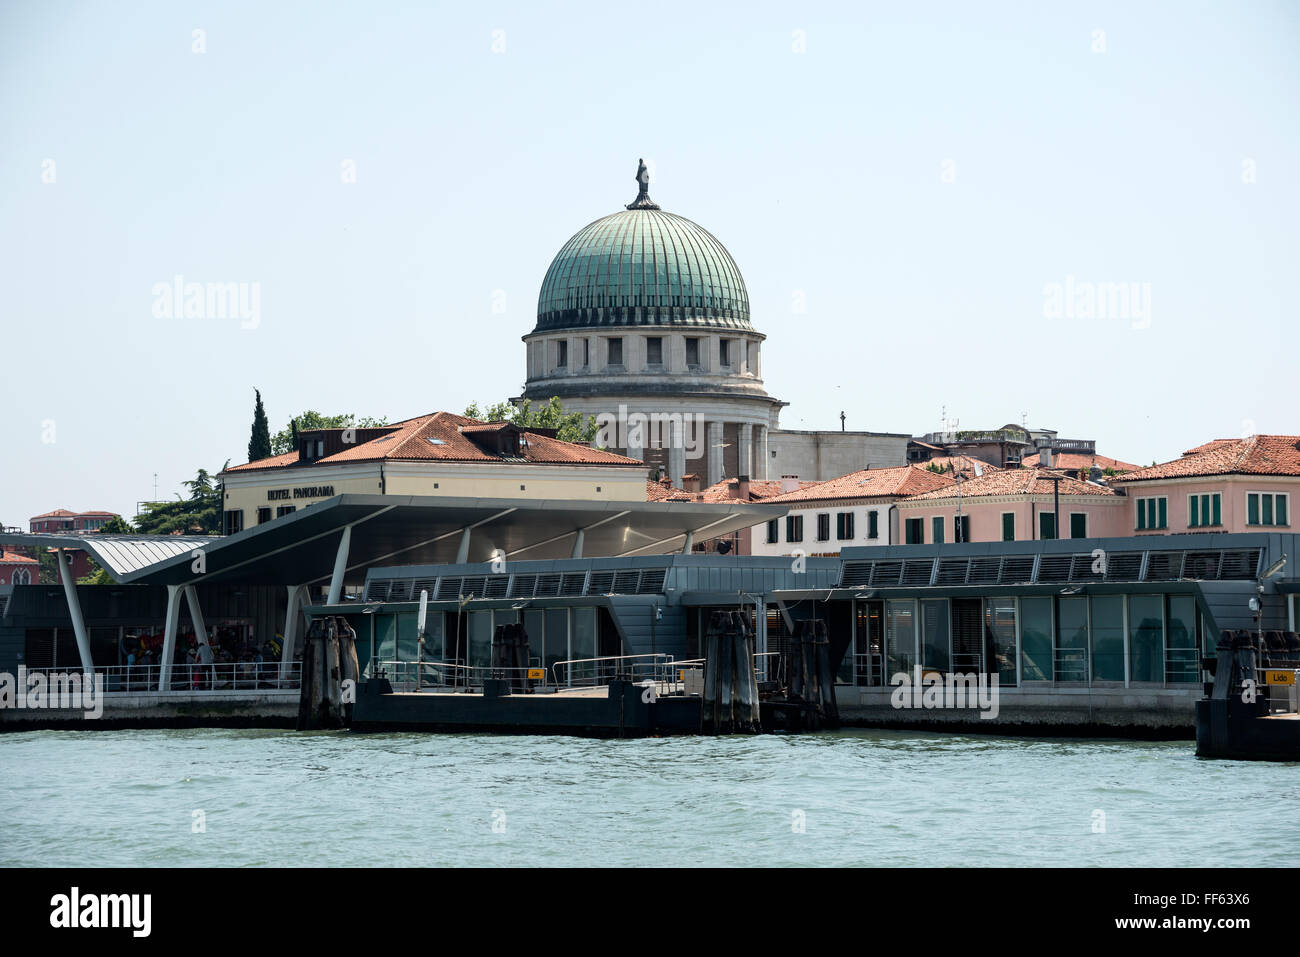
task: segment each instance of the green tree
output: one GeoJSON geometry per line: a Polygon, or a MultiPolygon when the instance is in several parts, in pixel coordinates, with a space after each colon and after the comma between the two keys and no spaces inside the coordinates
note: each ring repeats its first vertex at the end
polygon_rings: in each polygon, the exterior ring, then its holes
{"type": "Polygon", "coordinates": [[[100,534],[131,534],[135,532],[134,527],[127,521],[120,516],[114,516],[105,523],[100,530],[100,534]]]}
{"type": "Polygon", "coordinates": [[[277,455],[296,450],[298,446],[297,436],[299,432],[316,429],[345,428],[367,428],[383,426],[388,424],[386,417],[358,417],[353,414],[324,415],[313,410],[308,410],[290,419],[289,423],[271,438],[271,455],[277,455]]]}
{"type": "Polygon", "coordinates": [[[268,421],[260,394],[260,390],[255,390],[256,400],[250,438],[248,446],[248,461],[251,462],[270,457],[272,453],[272,449],[268,421]]]}
{"type": "Polygon", "coordinates": [[[195,478],[181,483],[190,492],[187,499],[177,494],[175,501],[144,503],[144,511],[136,517],[136,528],[142,534],[222,534],[222,491],[220,485],[206,469],[199,469],[195,478]]]}
{"type": "Polygon", "coordinates": [[[566,410],[558,397],[553,396],[545,405],[534,407],[531,400],[526,399],[517,406],[507,402],[499,402],[482,409],[476,401],[467,406],[463,414],[468,417],[490,422],[508,421],[524,429],[534,428],[555,429],[560,440],[589,444],[595,437],[599,428],[595,418],[580,412],[566,410]]]}

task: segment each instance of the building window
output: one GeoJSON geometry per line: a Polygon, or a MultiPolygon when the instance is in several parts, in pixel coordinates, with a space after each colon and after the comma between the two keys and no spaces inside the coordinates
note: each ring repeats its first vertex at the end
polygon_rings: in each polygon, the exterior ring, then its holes
{"type": "Polygon", "coordinates": [[[663,366],[663,341],[662,337],[647,337],[646,342],[646,362],[648,366],[663,366]]]}
{"type": "Polygon", "coordinates": [[[1220,493],[1192,495],[1188,496],[1188,528],[1215,526],[1221,525],[1221,498],[1220,493]]]}
{"type": "Polygon", "coordinates": [[[257,511],[258,525],[263,524],[272,520],[272,511],[270,507],[259,507],[257,511]]]}
{"type": "Polygon", "coordinates": [[[1289,526],[1289,497],[1287,493],[1247,493],[1247,525],[1278,526],[1289,526]]]}
{"type": "Polygon", "coordinates": [[[556,342],[557,348],[556,368],[562,368],[567,367],[568,363],[568,342],[564,340],[556,342]]]}
{"type": "Polygon", "coordinates": [[[924,527],[922,518],[910,518],[905,520],[905,544],[922,544],[924,537],[924,527]]]}
{"type": "Polygon", "coordinates": [[[226,535],[231,535],[242,531],[244,526],[242,510],[228,510],[224,512],[224,527],[226,535]]]}
{"type": "Polygon", "coordinates": [[[731,364],[731,340],[721,339],[719,345],[719,356],[720,366],[726,368],[730,368],[731,364]]]}
{"type": "Polygon", "coordinates": [[[1015,514],[1011,512],[1006,513],[1002,513],[1001,518],[1002,541],[1015,541],[1015,514]]]}
{"type": "Polygon", "coordinates": [[[1136,500],[1137,512],[1137,530],[1167,529],[1167,497],[1152,497],[1150,498],[1140,498],[1136,500]]]}
{"type": "Polygon", "coordinates": [[[837,539],[841,541],[853,539],[854,534],[854,514],[850,512],[837,513],[837,539]]]}
{"type": "Polygon", "coordinates": [[[868,539],[878,539],[879,535],[879,523],[878,521],[879,513],[874,510],[868,513],[868,539]]]}
{"type": "Polygon", "coordinates": [[[968,542],[971,540],[970,535],[970,515],[954,516],[954,542],[968,542]]]}
{"type": "Polygon", "coordinates": [[[941,544],[945,542],[944,527],[944,520],[942,516],[934,516],[932,519],[932,543],[937,544],[941,544]]]}
{"type": "Polygon", "coordinates": [[[1086,513],[1070,513],[1070,537],[1073,539],[1083,539],[1088,537],[1087,532],[1087,517],[1086,513]]]}
{"type": "Polygon", "coordinates": [[[786,517],[786,543],[803,542],[803,515],[791,515],[786,517]]]}
{"type": "Polygon", "coordinates": [[[287,506],[281,506],[277,507],[276,517],[278,518],[292,513],[296,511],[296,506],[289,505],[287,506]]]}
{"type": "Polygon", "coordinates": [[[583,351],[583,368],[590,368],[590,351],[591,339],[582,339],[583,351]]]}
{"type": "Polygon", "coordinates": [[[773,519],[767,522],[766,527],[767,534],[766,541],[769,544],[774,544],[779,542],[779,519],[773,519]]]}
{"type": "Polygon", "coordinates": [[[26,585],[31,584],[31,574],[29,570],[25,569],[16,569],[13,573],[11,581],[12,585],[26,585]]]}
{"type": "Polygon", "coordinates": [[[816,516],[817,520],[817,541],[828,541],[830,537],[830,517],[828,513],[820,513],[816,516]]]}
{"type": "Polygon", "coordinates": [[[612,338],[607,341],[607,364],[617,366],[623,365],[623,340],[620,338],[612,338]]]}
{"type": "Polygon", "coordinates": [[[1051,512],[1043,512],[1039,514],[1039,536],[1041,540],[1057,539],[1056,528],[1055,514],[1051,512]]]}
{"type": "Polygon", "coordinates": [[[700,338],[692,337],[685,338],[686,364],[690,367],[698,367],[700,363],[700,338]]]}

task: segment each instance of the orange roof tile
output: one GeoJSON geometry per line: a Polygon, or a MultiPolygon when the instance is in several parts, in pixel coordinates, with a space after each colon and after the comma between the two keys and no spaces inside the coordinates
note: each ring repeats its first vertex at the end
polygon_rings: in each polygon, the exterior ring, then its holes
{"type": "Polygon", "coordinates": [[[1187,451],[1181,458],[1134,471],[1115,478],[1115,483],[1160,479],[1235,474],[1300,476],[1300,435],[1259,435],[1241,439],[1216,439],[1187,451]]]}
{"type": "Polygon", "coordinates": [[[766,500],[774,504],[853,499],[886,496],[904,497],[927,491],[941,489],[953,484],[956,480],[951,476],[937,473],[916,465],[898,467],[863,469],[835,479],[810,485],[766,500]]]}
{"type": "MultiPolygon", "coordinates": [[[[1093,453],[1056,452],[1056,470],[1073,471],[1088,470],[1093,464],[1104,470],[1110,469],[1116,472],[1129,472],[1139,470],[1141,466],[1093,453]]],[[[1041,452],[1022,458],[1022,467],[1039,467],[1041,463],[1041,452]]]]}
{"type": "Polygon", "coordinates": [[[35,558],[19,553],[6,550],[0,547],[0,564],[39,564],[39,560],[35,558]]]}
{"type": "Polygon", "coordinates": [[[446,412],[438,412],[391,424],[389,433],[308,462],[300,461],[297,450],[226,469],[225,472],[239,472],[300,466],[307,467],[384,460],[468,462],[494,463],[509,460],[538,464],[561,464],[645,467],[640,461],[610,452],[560,440],[543,434],[522,430],[524,440],[521,457],[509,459],[484,451],[465,434],[499,431],[501,426],[446,412]]]}
{"type": "MultiPolygon", "coordinates": [[[[1052,478],[1060,478],[1059,489],[1061,495],[1090,495],[1113,496],[1117,494],[1113,489],[1076,479],[1051,470],[1036,468],[1004,469],[964,481],[961,490],[962,498],[1016,495],[1052,495],[1054,490],[1052,478]]],[[[957,492],[955,486],[926,492],[912,496],[908,501],[956,498],[957,492]]]]}

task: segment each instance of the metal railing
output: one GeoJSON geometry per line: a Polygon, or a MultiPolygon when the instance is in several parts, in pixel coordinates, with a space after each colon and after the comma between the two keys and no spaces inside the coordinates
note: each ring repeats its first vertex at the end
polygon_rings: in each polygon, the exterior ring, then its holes
{"type": "MultiPolygon", "coordinates": [[[[191,693],[272,690],[291,690],[300,688],[301,662],[295,661],[288,664],[286,675],[281,676],[281,662],[215,662],[210,665],[173,664],[171,671],[170,691],[191,693]]],[[[103,693],[158,693],[163,665],[158,664],[139,665],[95,666],[94,673],[102,683],[103,693]]],[[[48,680],[56,676],[86,673],[79,667],[25,668],[26,675],[42,674],[48,680]]]]}

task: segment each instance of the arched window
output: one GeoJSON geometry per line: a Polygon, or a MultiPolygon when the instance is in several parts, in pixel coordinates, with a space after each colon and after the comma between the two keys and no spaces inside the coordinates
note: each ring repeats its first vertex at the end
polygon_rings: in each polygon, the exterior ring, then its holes
{"type": "Polygon", "coordinates": [[[12,584],[17,585],[25,585],[31,583],[31,572],[25,569],[18,569],[13,572],[12,579],[12,584]]]}

